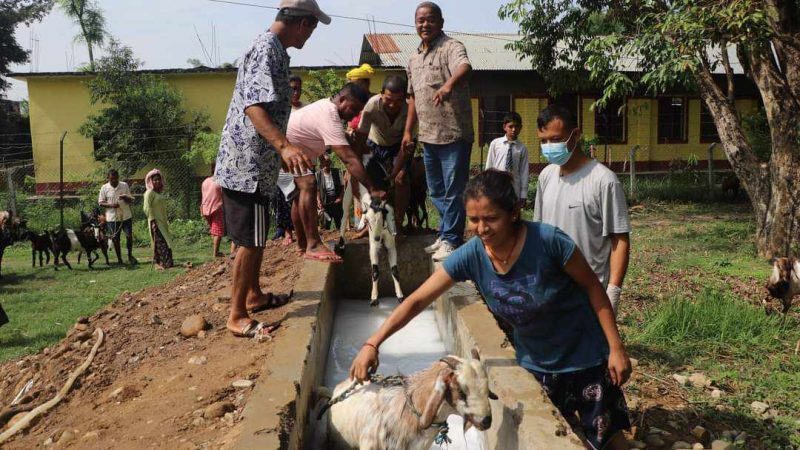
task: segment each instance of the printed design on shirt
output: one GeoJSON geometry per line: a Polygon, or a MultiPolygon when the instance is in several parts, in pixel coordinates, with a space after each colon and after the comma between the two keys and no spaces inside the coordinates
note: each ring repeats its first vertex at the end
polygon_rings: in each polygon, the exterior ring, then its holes
{"type": "Polygon", "coordinates": [[[594,418],[593,425],[597,431],[597,436],[596,438],[598,442],[603,442],[603,439],[607,432],[610,424],[610,413],[606,412],[594,418]]]}
{"type": "Polygon", "coordinates": [[[510,322],[513,326],[521,326],[527,324],[534,320],[545,304],[544,300],[533,295],[533,287],[538,284],[538,278],[536,274],[532,274],[515,280],[499,280],[495,279],[490,282],[489,289],[491,294],[497,302],[496,312],[510,322]]]}

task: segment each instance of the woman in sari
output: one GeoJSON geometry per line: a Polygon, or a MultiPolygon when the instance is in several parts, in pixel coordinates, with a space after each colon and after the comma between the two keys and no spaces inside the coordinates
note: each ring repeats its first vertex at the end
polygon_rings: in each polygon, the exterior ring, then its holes
{"type": "Polygon", "coordinates": [[[154,267],[158,270],[163,270],[173,266],[172,245],[172,241],[168,223],[166,203],[167,199],[163,194],[164,185],[164,181],[163,177],[158,169],[153,169],[147,175],[145,179],[146,190],[143,208],[147,216],[151,239],[151,246],[153,250],[153,261],[154,267]]]}

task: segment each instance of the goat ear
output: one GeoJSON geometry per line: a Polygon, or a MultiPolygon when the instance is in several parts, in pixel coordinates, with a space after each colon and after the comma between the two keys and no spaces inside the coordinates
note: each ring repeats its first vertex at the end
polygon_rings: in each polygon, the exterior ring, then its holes
{"type": "Polygon", "coordinates": [[[461,361],[451,356],[448,356],[441,358],[440,361],[445,363],[452,370],[456,370],[457,368],[461,363],[461,361]]]}
{"type": "Polygon", "coordinates": [[[475,347],[474,346],[471,350],[471,355],[473,360],[480,361],[480,355],[478,349],[475,347]]]}
{"type": "Polygon", "coordinates": [[[431,396],[427,401],[419,419],[419,426],[421,430],[429,428],[437,415],[453,380],[454,374],[452,370],[445,369],[438,374],[431,396]]]}

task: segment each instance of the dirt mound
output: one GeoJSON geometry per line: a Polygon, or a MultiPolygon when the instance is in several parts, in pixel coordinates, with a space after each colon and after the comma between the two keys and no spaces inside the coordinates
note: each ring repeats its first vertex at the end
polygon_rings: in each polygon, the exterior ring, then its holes
{"type": "MultiPolygon", "coordinates": [[[[37,354],[0,366],[0,404],[8,405],[31,380],[31,389],[22,396],[19,404],[30,409],[51,399],[65,382],[71,371],[85,360],[96,338],[91,334],[98,326],[106,332],[106,340],[86,373],[80,377],[66,399],[44,416],[24,434],[20,434],[6,444],[5,448],[32,448],[53,442],[56,448],[160,448],[231,447],[240,432],[237,423],[252,388],[232,386],[244,386],[241,380],[256,380],[267,366],[271,343],[233,338],[225,329],[230,293],[230,262],[226,257],[191,270],[166,285],[121,295],[115,302],[89,318],[82,318],[62,341],[37,354]],[[179,333],[182,321],[193,314],[201,315],[211,326],[197,337],[185,338],[179,333]]],[[[263,289],[288,294],[298,279],[303,261],[294,247],[286,247],[271,242],[266,250],[260,282],[263,289]]],[[[284,316],[280,308],[255,315],[259,321],[277,321],[284,316]]]]}

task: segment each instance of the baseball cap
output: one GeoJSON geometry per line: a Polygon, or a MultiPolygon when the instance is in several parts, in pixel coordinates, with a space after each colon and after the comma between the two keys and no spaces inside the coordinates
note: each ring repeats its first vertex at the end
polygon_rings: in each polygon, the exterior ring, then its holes
{"type": "Polygon", "coordinates": [[[318,19],[322,23],[326,25],[331,24],[331,18],[321,10],[315,0],[281,0],[279,7],[282,9],[287,9],[296,11],[305,14],[312,15],[318,19]]]}

